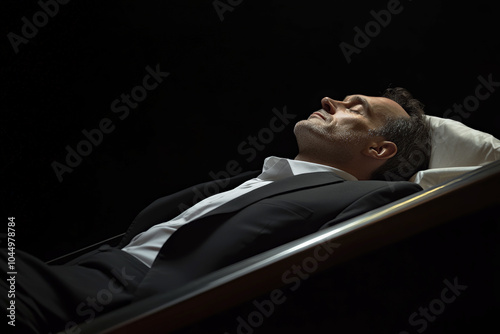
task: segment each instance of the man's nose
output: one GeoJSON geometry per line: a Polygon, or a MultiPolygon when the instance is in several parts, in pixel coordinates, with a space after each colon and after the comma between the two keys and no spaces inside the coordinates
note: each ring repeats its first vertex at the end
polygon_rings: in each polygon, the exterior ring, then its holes
{"type": "Polygon", "coordinates": [[[332,99],[328,97],[324,97],[321,101],[322,108],[327,112],[331,114],[334,114],[337,110],[339,106],[339,102],[332,99]]]}

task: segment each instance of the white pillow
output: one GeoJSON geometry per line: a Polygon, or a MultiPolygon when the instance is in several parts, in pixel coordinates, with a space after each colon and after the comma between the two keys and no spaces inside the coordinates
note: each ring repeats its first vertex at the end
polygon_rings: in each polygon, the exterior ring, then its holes
{"type": "Polygon", "coordinates": [[[443,168],[429,169],[417,172],[410,180],[420,185],[424,189],[428,189],[436,185],[440,184],[471,171],[480,167],[481,166],[471,166],[467,167],[447,167],[443,168]]]}
{"type": "Polygon", "coordinates": [[[444,182],[479,167],[500,159],[500,141],[491,135],[471,128],[455,120],[447,119],[426,115],[425,118],[429,121],[432,131],[432,148],[430,161],[428,170],[418,172],[409,180],[419,184],[425,189],[444,182]]]}

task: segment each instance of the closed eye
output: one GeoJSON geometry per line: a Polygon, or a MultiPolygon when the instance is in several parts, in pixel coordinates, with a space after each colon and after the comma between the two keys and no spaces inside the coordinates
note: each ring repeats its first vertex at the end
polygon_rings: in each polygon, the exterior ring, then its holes
{"type": "Polygon", "coordinates": [[[360,114],[364,111],[365,111],[367,104],[366,100],[359,96],[355,95],[356,96],[347,97],[345,98],[349,100],[345,102],[350,107],[346,109],[350,111],[350,112],[354,112],[360,114]],[[357,111],[349,108],[356,107],[359,106],[359,108],[357,111]]]}
{"type": "Polygon", "coordinates": [[[348,111],[356,113],[361,114],[364,109],[363,110],[363,105],[362,105],[359,103],[353,103],[352,107],[347,108],[348,111]],[[352,109],[352,108],[356,108],[357,109],[352,109]]]}
{"type": "Polygon", "coordinates": [[[355,98],[348,101],[349,108],[347,108],[348,111],[353,112],[360,114],[364,109],[364,105],[362,100],[360,99],[355,98]],[[356,109],[350,109],[352,108],[358,108],[356,109]]]}

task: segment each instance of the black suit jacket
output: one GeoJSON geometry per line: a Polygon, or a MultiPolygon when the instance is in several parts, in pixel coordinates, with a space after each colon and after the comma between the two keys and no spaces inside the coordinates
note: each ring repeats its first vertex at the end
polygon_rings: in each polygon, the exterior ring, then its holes
{"type": "MultiPolygon", "coordinates": [[[[409,182],[363,181],[347,181],[330,172],[317,172],[286,178],[257,189],[226,203],[218,208],[179,228],[162,247],[149,272],[138,289],[138,296],[142,297],[168,291],[216,270],[319,230],[336,224],[421,190],[419,185],[409,182]]],[[[195,190],[212,189],[219,186],[222,181],[211,181],[156,200],[139,214],[130,227],[119,247],[125,246],[137,234],[156,224],[172,219],[180,213],[179,208],[182,203],[192,203],[195,190]]],[[[228,180],[227,187],[221,190],[228,190],[255,176],[259,175],[260,171],[244,173],[228,180]]]]}

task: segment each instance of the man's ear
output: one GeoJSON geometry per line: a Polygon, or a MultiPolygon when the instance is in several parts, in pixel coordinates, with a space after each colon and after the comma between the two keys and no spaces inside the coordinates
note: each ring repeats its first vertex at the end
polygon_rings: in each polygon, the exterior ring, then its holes
{"type": "Polygon", "coordinates": [[[394,142],[388,141],[382,141],[378,142],[374,142],[366,148],[366,149],[363,153],[368,156],[375,159],[382,160],[387,160],[393,157],[397,152],[397,146],[394,142]]]}

